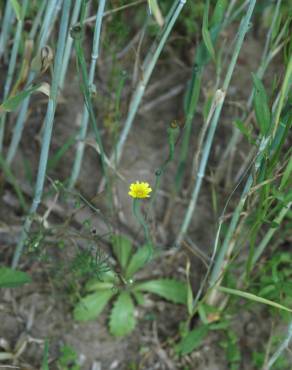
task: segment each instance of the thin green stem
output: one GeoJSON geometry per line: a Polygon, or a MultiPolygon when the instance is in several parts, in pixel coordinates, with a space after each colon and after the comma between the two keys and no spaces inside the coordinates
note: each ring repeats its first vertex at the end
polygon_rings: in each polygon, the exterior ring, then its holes
{"type": "MultiPolygon", "coordinates": [[[[12,50],[10,58],[6,82],[5,81],[3,101],[7,98],[10,90],[15,69],[17,57],[21,40],[21,36],[23,28],[24,18],[27,10],[28,0],[24,0],[21,10],[21,17],[18,21],[15,36],[12,50]]],[[[5,129],[6,114],[3,113],[0,120],[0,154],[2,151],[5,129]]]]}
{"type": "Polygon", "coordinates": [[[176,243],[180,245],[186,233],[191,222],[192,217],[196,207],[197,203],[198,196],[201,188],[203,178],[205,174],[206,167],[208,160],[215,132],[218,124],[225,98],[225,95],[227,91],[235,68],[239,53],[243,44],[244,39],[247,32],[250,26],[250,20],[257,0],[251,0],[245,16],[242,20],[239,29],[236,43],[232,57],[226,75],[222,88],[224,94],[221,100],[218,104],[215,110],[206,141],[202,155],[201,161],[200,163],[196,181],[193,190],[191,200],[182,224],[176,243]]]}
{"type": "Polygon", "coordinates": [[[273,135],[274,137],[276,133],[280,122],[280,117],[284,104],[286,98],[289,90],[290,90],[292,82],[292,77],[291,79],[292,73],[292,56],[290,56],[290,57],[283,82],[280,94],[280,96],[275,115],[273,131],[273,135]]]}
{"type": "MultiPolygon", "coordinates": [[[[277,228],[273,227],[268,230],[260,243],[255,250],[252,261],[252,265],[253,267],[262,255],[266,248],[268,244],[277,230],[277,228]]],[[[284,218],[290,210],[292,205],[292,201],[282,208],[277,217],[272,221],[276,223],[276,224],[280,224],[284,218]]]]}
{"type": "MultiPolygon", "coordinates": [[[[71,54],[73,43],[73,39],[69,32],[68,36],[65,49],[61,75],[60,89],[63,90],[66,75],[71,54]]],[[[75,24],[78,20],[79,15],[82,2],[82,0],[76,0],[74,6],[70,24],[70,28],[75,25],[75,24]]]]}
{"type": "Polygon", "coordinates": [[[44,129],[43,138],[38,171],[34,196],[30,210],[30,214],[26,218],[17,247],[13,256],[12,267],[16,268],[22,253],[26,237],[30,229],[32,221],[31,215],[32,217],[34,215],[38,207],[42,197],[46,173],[49,151],[52,133],[57,100],[59,84],[65,45],[65,42],[68,30],[68,25],[71,2],[71,0],[64,0],[61,20],[54,67],[54,71],[51,88],[44,125],[44,129]]]}
{"type": "MultiPolygon", "coordinates": [[[[263,53],[261,58],[261,62],[259,68],[257,69],[256,76],[260,79],[262,79],[267,68],[272,59],[273,50],[269,51],[271,44],[271,40],[273,31],[276,24],[277,19],[279,15],[280,7],[282,0],[278,0],[276,6],[271,25],[267,34],[263,53]]],[[[237,144],[242,136],[241,132],[236,128],[234,128],[232,136],[228,143],[228,144],[223,154],[219,163],[217,172],[215,176],[218,182],[219,180],[219,170],[223,174],[222,168],[227,159],[232,151],[235,150],[237,144]]],[[[252,105],[254,94],[254,86],[248,99],[246,112],[248,112],[252,105]]],[[[244,113],[240,119],[243,122],[246,118],[246,113],[244,113]]]]}
{"type": "MultiPolygon", "coordinates": [[[[10,166],[14,158],[20,142],[22,135],[26,118],[29,105],[30,101],[30,95],[22,102],[20,109],[13,132],[11,141],[8,149],[7,156],[7,162],[10,166]]],[[[56,14],[57,0],[48,1],[46,10],[40,32],[40,36],[38,45],[37,52],[41,50],[44,46],[50,34],[49,31],[50,26],[54,23],[55,18],[54,15],[56,14]]],[[[36,76],[35,72],[31,70],[28,77],[27,84],[25,85],[29,86],[32,82],[36,76]]]]}
{"type": "Polygon", "coordinates": [[[4,13],[4,17],[3,17],[1,33],[0,38],[0,56],[1,58],[3,54],[6,49],[6,45],[8,40],[9,34],[15,15],[11,5],[11,1],[7,1],[4,13]]]}
{"type": "Polygon", "coordinates": [[[158,41],[153,44],[149,52],[146,57],[142,67],[143,71],[143,76],[139,82],[137,86],[131,101],[127,118],[126,120],[114,153],[111,157],[112,162],[115,158],[117,164],[119,163],[125,143],[131,128],[139,106],[152,73],[160,55],[168,37],[182,9],[186,2],[186,0],[176,0],[173,5],[167,16],[165,21],[165,25],[162,31],[158,41]]]}
{"type": "Polygon", "coordinates": [[[287,334],[285,338],[276,351],[270,359],[265,369],[263,370],[268,370],[272,369],[272,367],[277,360],[282,354],[285,350],[287,350],[292,340],[292,322],[290,322],[288,328],[287,334]]]}
{"type": "Polygon", "coordinates": [[[46,7],[46,0],[42,0],[41,5],[39,6],[37,14],[34,19],[32,27],[29,34],[29,39],[34,40],[36,36],[37,31],[42,18],[44,12],[46,7]]]}
{"type": "MultiPolygon", "coordinates": [[[[247,180],[243,190],[238,204],[236,208],[233,213],[230,224],[228,228],[227,232],[214,265],[210,278],[210,285],[212,286],[218,283],[218,279],[222,271],[222,268],[226,254],[228,250],[229,245],[239,221],[241,213],[245,204],[250,190],[254,181],[252,173],[250,174],[247,180]]],[[[256,173],[260,167],[261,162],[265,151],[270,139],[264,138],[261,143],[255,161],[254,166],[256,173]]],[[[222,222],[226,208],[228,201],[221,217],[221,222],[218,229],[216,237],[216,242],[214,248],[215,251],[214,258],[217,253],[219,241],[219,237],[221,230],[222,222]]]]}
{"type": "Polygon", "coordinates": [[[147,224],[142,214],[141,209],[141,200],[136,198],[133,201],[133,213],[135,216],[138,222],[143,228],[146,241],[149,246],[152,246],[152,244],[149,229],[147,224]]]}
{"type": "MultiPolygon", "coordinates": [[[[77,180],[80,173],[81,165],[84,153],[85,144],[85,140],[88,128],[89,112],[86,102],[85,101],[81,122],[81,128],[79,134],[76,154],[69,183],[69,188],[73,188],[77,180]]],[[[91,89],[94,82],[95,73],[97,61],[99,56],[99,49],[101,28],[103,16],[104,11],[106,2],[105,0],[100,0],[96,18],[93,43],[90,68],[88,80],[88,88],[91,89]]],[[[97,145],[100,145],[99,141],[97,145]]],[[[102,150],[101,146],[99,149],[102,150]]]]}

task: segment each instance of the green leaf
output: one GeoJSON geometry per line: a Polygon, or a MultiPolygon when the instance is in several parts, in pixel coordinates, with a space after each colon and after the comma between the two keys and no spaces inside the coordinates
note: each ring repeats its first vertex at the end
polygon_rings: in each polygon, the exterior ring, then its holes
{"type": "Polygon", "coordinates": [[[207,325],[203,325],[189,332],[181,341],[176,347],[176,351],[181,355],[185,355],[191,352],[195,349],[199,347],[206,336],[209,330],[207,325]]]}
{"type": "Polygon", "coordinates": [[[190,317],[193,315],[193,302],[194,300],[192,288],[190,280],[190,272],[191,264],[189,259],[187,259],[186,270],[187,288],[187,305],[188,313],[190,317]]]}
{"type": "Polygon", "coordinates": [[[46,339],[45,342],[44,350],[43,355],[41,370],[49,370],[48,360],[49,354],[49,346],[48,339],[46,339]]]}
{"type": "Polygon", "coordinates": [[[68,345],[64,345],[60,350],[60,355],[57,362],[60,368],[60,370],[76,369],[80,369],[79,365],[75,364],[78,360],[78,356],[74,348],[68,345]]]}
{"type": "Polygon", "coordinates": [[[114,288],[114,284],[110,282],[101,281],[97,279],[93,279],[95,280],[91,280],[86,284],[85,289],[86,291],[91,292],[89,291],[105,290],[109,290],[114,288]]]}
{"type": "Polygon", "coordinates": [[[113,252],[119,262],[122,269],[125,270],[131,254],[132,252],[132,244],[130,240],[126,237],[123,235],[114,235],[112,238],[112,244],[113,252]]]}
{"type": "Polygon", "coordinates": [[[127,279],[131,277],[146,264],[149,259],[152,249],[152,247],[148,245],[143,245],[145,246],[140,247],[137,252],[133,255],[130,261],[126,270],[125,276],[127,279]]]}
{"type": "Polygon", "coordinates": [[[159,7],[157,0],[148,0],[148,4],[150,11],[151,14],[153,14],[156,21],[160,27],[162,27],[164,23],[164,20],[159,7]]]}
{"type": "Polygon", "coordinates": [[[74,319],[80,321],[85,321],[94,319],[98,317],[108,302],[112,297],[116,293],[111,290],[105,290],[103,291],[99,291],[93,294],[88,295],[81,299],[74,309],[74,319]]]}
{"type": "Polygon", "coordinates": [[[257,121],[258,124],[262,135],[266,135],[269,129],[270,125],[271,118],[269,106],[268,101],[268,97],[265,90],[264,86],[259,78],[254,74],[252,74],[252,75],[254,86],[255,93],[254,94],[254,108],[257,121]]]}
{"type": "Polygon", "coordinates": [[[208,27],[208,22],[209,4],[209,0],[207,0],[205,5],[204,12],[202,30],[202,34],[205,45],[208,51],[214,62],[216,62],[215,53],[215,52],[210,34],[208,27]]]}
{"type": "Polygon", "coordinates": [[[115,336],[124,336],[130,333],[134,329],[136,324],[136,320],[134,316],[134,305],[131,297],[128,292],[122,292],[118,297],[114,305],[112,310],[109,324],[111,333],[115,336]]]}
{"type": "Polygon", "coordinates": [[[85,290],[88,292],[95,290],[99,290],[110,289],[114,288],[119,282],[120,281],[117,275],[114,271],[110,270],[108,270],[103,273],[101,278],[95,278],[88,280],[88,281],[85,286],[85,290]]]}
{"type": "Polygon", "coordinates": [[[204,121],[207,121],[207,118],[208,116],[212,105],[213,97],[211,94],[210,96],[208,96],[203,106],[203,115],[204,121]]]}
{"type": "Polygon", "coordinates": [[[16,0],[10,0],[12,6],[16,15],[16,17],[18,21],[21,20],[21,8],[18,1],[16,0]]]}
{"type": "Polygon", "coordinates": [[[212,27],[217,26],[221,23],[223,19],[225,14],[225,10],[227,5],[227,0],[218,0],[215,7],[214,12],[211,19],[210,26],[212,27]]]}
{"type": "Polygon", "coordinates": [[[243,122],[240,120],[238,119],[234,121],[234,123],[236,126],[244,136],[245,136],[249,143],[254,144],[255,144],[255,140],[252,137],[251,130],[245,126],[243,122]]]}
{"type": "Polygon", "coordinates": [[[20,206],[22,207],[24,211],[27,211],[27,204],[24,196],[22,192],[21,188],[18,183],[18,180],[12,172],[4,157],[0,154],[0,167],[4,173],[7,182],[8,181],[12,185],[17,196],[19,201],[20,206]]]}
{"type": "Polygon", "coordinates": [[[183,282],[175,280],[169,279],[160,279],[156,280],[148,281],[138,284],[134,287],[134,290],[139,291],[145,291],[156,294],[174,303],[185,304],[187,303],[187,285],[183,282]]]}
{"type": "Polygon", "coordinates": [[[64,143],[53,155],[48,161],[48,170],[53,170],[59,163],[62,158],[68,151],[76,142],[76,135],[72,135],[74,136],[69,137],[64,143]]]}
{"type": "Polygon", "coordinates": [[[112,289],[116,286],[115,285],[119,283],[119,279],[116,274],[116,273],[111,270],[108,270],[102,274],[102,278],[101,279],[95,278],[91,279],[86,283],[85,288],[86,292],[97,290],[101,290],[112,289]]]}
{"type": "Polygon", "coordinates": [[[273,301],[260,297],[254,294],[238,290],[225,287],[219,287],[218,290],[224,293],[235,295],[250,300],[268,305],[276,308],[290,312],[292,312],[292,309],[286,307],[273,301]]]}
{"type": "Polygon", "coordinates": [[[144,306],[145,304],[145,298],[143,293],[136,291],[132,291],[132,293],[134,297],[134,298],[138,305],[144,306]]]}
{"type": "Polygon", "coordinates": [[[13,269],[5,267],[0,267],[0,288],[11,288],[23,285],[24,284],[32,282],[30,276],[26,273],[21,271],[17,271],[13,269]]]}
{"type": "Polygon", "coordinates": [[[7,98],[0,106],[0,113],[5,112],[5,111],[8,112],[15,111],[25,98],[27,97],[37,90],[40,86],[40,84],[33,86],[13,96],[7,98]]]}
{"type": "Polygon", "coordinates": [[[292,182],[292,175],[291,177],[292,169],[292,156],[291,156],[289,161],[286,167],[282,177],[280,185],[280,189],[283,189],[285,186],[289,184],[289,181],[292,182]]]}

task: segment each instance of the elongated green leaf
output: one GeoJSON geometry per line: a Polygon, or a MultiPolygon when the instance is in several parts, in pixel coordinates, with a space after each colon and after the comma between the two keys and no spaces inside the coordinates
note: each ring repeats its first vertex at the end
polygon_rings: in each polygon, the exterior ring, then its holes
{"type": "Polygon", "coordinates": [[[280,189],[283,189],[284,185],[285,187],[287,183],[288,184],[289,180],[291,183],[292,175],[291,177],[292,171],[292,156],[291,156],[289,161],[286,167],[283,175],[281,181],[280,185],[280,189]]]}
{"type": "Polygon", "coordinates": [[[115,285],[119,283],[119,279],[116,274],[111,270],[109,270],[102,274],[102,279],[99,279],[95,278],[91,279],[87,282],[85,287],[86,291],[102,290],[109,289],[113,289],[115,285]]]}
{"type": "Polygon", "coordinates": [[[15,354],[14,353],[6,352],[0,352],[0,361],[4,361],[11,360],[15,358],[15,354]]]}
{"type": "Polygon", "coordinates": [[[191,352],[195,349],[199,347],[206,336],[209,330],[207,325],[203,325],[189,332],[181,341],[176,347],[176,351],[181,355],[185,355],[191,352]]]}
{"type": "Polygon", "coordinates": [[[88,295],[81,299],[79,303],[76,306],[74,310],[74,316],[75,320],[81,321],[85,321],[94,319],[98,317],[108,302],[112,297],[116,293],[112,290],[106,290],[102,291],[99,291],[93,294],[88,295]]]}
{"type": "Polygon", "coordinates": [[[211,27],[216,26],[218,26],[222,21],[224,17],[225,11],[227,4],[227,0],[217,0],[216,6],[215,7],[214,12],[211,19],[210,25],[211,27]]]}
{"type": "Polygon", "coordinates": [[[162,27],[164,23],[164,20],[159,7],[157,0],[148,0],[148,4],[150,11],[151,14],[153,14],[156,21],[160,27],[162,27]]]}
{"type": "Polygon", "coordinates": [[[270,125],[271,116],[268,101],[268,97],[265,90],[264,86],[259,78],[254,74],[252,74],[255,92],[254,95],[254,106],[256,118],[262,135],[266,135],[269,129],[270,125]]]}
{"type": "Polygon", "coordinates": [[[49,370],[48,360],[49,356],[49,346],[48,339],[46,339],[45,342],[44,350],[43,354],[43,358],[42,363],[41,370],[49,370]]]}
{"type": "Polygon", "coordinates": [[[234,121],[234,123],[236,126],[246,138],[250,144],[255,144],[255,141],[252,137],[251,130],[245,126],[243,122],[240,120],[238,119],[234,121]]]}
{"type": "Polygon", "coordinates": [[[95,279],[96,280],[92,280],[86,284],[86,291],[89,291],[106,290],[114,289],[114,284],[110,282],[106,282],[95,279]]]}
{"type": "Polygon", "coordinates": [[[225,287],[219,287],[218,290],[224,293],[235,295],[250,300],[264,304],[283,310],[290,312],[292,312],[292,309],[284,306],[275,302],[258,296],[254,294],[238,290],[225,287]]]}
{"type": "Polygon", "coordinates": [[[141,292],[136,291],[132,291],[133,296],[137,304],[143,306],[145,303],[145,298],[143,293],[141,292]]]}
{"type": "Polygon", "coordinates": [[[157,280],[153,280],[138,284],[133,288],[137,291],[145,291],[156,294],[172,302],[182,304],[187,304],[187,285],[183,282],[171,279],[159,279],[157,280]]]}
{"type": "Polygon", "coordinates": [[[208,51],[214,62],[216,61],[215,54],[215,52],[210,34],[208,27],[208,22],[209,4],[209,0],[207,0],[205,5],[204,12],[202,30],[202,34],[205,45],[208,51]]]}
{"type": "Polygon", "coordinates": [[[115,255],[123,270],[125,269],[129,260],[132,250],[132,244],[131,242],[126,236],[122,235],[114,235],[112,238],[112,244],[113,252],[115,255]]]}
{"type": "Polygon", "coordinates": [[[18,0],[10,0],[12,6],[16,15],[17,20],[19,21],[21,18],[21,8],[19,4],[18,0]]]}
{"type": "Polygon", "coordinates": [[[49,160],[48,163],[48,169],[51,170],[55,169],[55,168],[58,164],[67,151],[76,143],[76,135],[69,137],[64,143],[54,154],[49,160]]]}
{"type": "Polygon", "coordinates": [[[130,278],[131,277],[139,270],[144,267],[144,266],[149,259],[152,249],[152,247],[147,245],[143,245],[145,246],[140,247],[137,252],[133,255],[130,261],[126,270],[126,275],[125,273],[126,278],[130,278]]]}
{"type": "Polygon", "coordinates": [[[124,336],[131,332],[135,328],[136,322],[134,315],[134,305],[131,297],[128,292],[122,292],[118,297],[114,305],[112,310],[109,324],[111,333],[115,336],[124,336]]]}
{"type": "Polygon", "coordinates": [[[15,270],[5,267],[0,267],[0,288],[2,287],[7,288],[11,288],[23,285],[24,284],[32,282],[30,277],[27,273],[20,271],[15,270]]]}
{"type": "Polygon", "coordinates": [[[186,269],[187,287],[187,307],[190,318],[193,314],[193,300],[194,302],[193,292],[190,280],[190,270],[191,266],[189,258],[187,261],[186,269]]]}
{"type": "Polygon", "coordinates": [[[0,105],[0,113],[4,112],[4,111],[8,112],[15,111],[24,99],[30,95],[37,90],[40,86],[40,84],[33,86],[13,96],[9,97],[0,105]]]}
{"type": "Polygon", "coordinates": [[[17,178],[15,177],[10,168],[7,164],[3,156],[0,153],[0,167],[4,173],[7,181],[12,185],[18,198],[20,206],[22,207],[25,212],[27,210],[27,206],[25,198],[19,185],[18,182],[17,178]]]}

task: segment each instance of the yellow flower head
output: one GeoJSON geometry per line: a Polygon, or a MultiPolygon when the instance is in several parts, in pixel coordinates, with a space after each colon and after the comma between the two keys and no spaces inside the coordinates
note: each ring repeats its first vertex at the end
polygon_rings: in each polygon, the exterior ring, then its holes
{"type": "Polygon", "coordinates": [[[130,186],[130,190],[128,194],[132,197],[135,198],[139,198],[141,199],[150,197],[149,193],[152,191],[152,190],[150,186],[147,182],[140,182],[136,181],[136,183],[132,183],[130,186]]]}

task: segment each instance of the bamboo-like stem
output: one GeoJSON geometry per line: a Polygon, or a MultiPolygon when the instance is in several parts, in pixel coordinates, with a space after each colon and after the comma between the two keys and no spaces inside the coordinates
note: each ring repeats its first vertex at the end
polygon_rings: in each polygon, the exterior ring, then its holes
{"type": "MultiPolygon", "coordinates": [[[[30,101],[30,95],[22,102],[20,109],[13,132],[11,141],[8,149],[6,161],[9,166],[11,164],[15,156],[20,141],[22,136],[28,108],[30,101]]],[[[49,36],[49,26],[53,23],[54,19],[55,9],[57,5],[58,0],[50,0],[47,5],[46,11],[40,32],[39,44],[37,50],[40,50],[45,44],[49,36]]],[[[30,71],[27,82],[27,86],[29,86],[35,78],[36,74],[34,71],[30,71]]]]}
{"type": "Polygon", "coordinates": [[[45,179],[50,145],[57,101],[58,92],[63,55],[64,55],[65,42],[68,30],[68,25],[71,1],[72,0],[64,0],[61,20],[55,60],[54,65],[54,71],[51,88],[44,125],[44,131],[38,171],[34,196],[29,215],[26,218],[20,237],[18,244],[13,257],[12,267],[16,268],[22,253],[26,237],[30,229],[32,221],[32,217],[35,213],[41,200],[45,179]]]}
{"type": "MultiPolygon", "coordinates": [[[[73,188],[78,178],[84,153],[85,144],[85,140],[88,128],[89,114],[88,108],[84,102],[83,112],[81,122],[81,126],[78,138],[77,149],[75,158],[69,182],[69,188],[73,188]]],[[[90,68],[88,80],[89,90],[94,83],[95,71],[97,62],[99,55],[99,51],[100,37],[102,22],[106,1],[107,0],[100,0],[96,18],[93,43],[90,68]]]]}
{"type": "MultiPolygon", "coordinates": [[[[251,188],[254,181],[252,173],[250,174],[247,180],[242,193],[238,204],[236,208],[233,213],[232,218],[225,237],[214,265],[210,278],[210,286],[220,285],[220,281],[219,276],[222,275],[222,267],[224,262],[225,256],[228,250],[229,244],[231,240],[240,218],[241,213],[245,204],[251,188]]],[[[261,160],[262,162],[263,154],[267,147],[270,138],[263,138],[256,157],[254,167],[256,171],[260,168],[261,160]]],[[[213,258],[213,262],[217,254],[219,242],[219,238],[223,221],[223,216],[221,219],[216,236],[216,240],[214,248],[213,258]]],[[[223,215],[224,215],[228,201],[223,211],[223,215]]],[[[211,297],[209,301],[213,299],[211,297]]]]}
{"type": "Polygon", "coordinates": [[[57,8],[59,7],[59,3],[58,5],[59,0],[52,0],[47,2],[47,6],[43,22],[41,27],[40,34],[38,42],[38,49],[42,48],[44,45],[50,34],[49,32],[50,26],[52,26],[53,25],[55,20],[55,16],[57,12],[57,8]]]}
{"type": "MultiPolygon", "coordinates": [[[[18,21],[12,50],[10,58],[8,70],[7,77],[4,88],[4,94],[3,101],[7,98],[10,90],[15,69],[17,57],[19,49],[23,27],[24,19],[27,10],[28,0],[24,0],[21,11],[21,17],[18,21]]],[[[5,112],[1,115],[0,124],[0,153],[2,152],[3,142],[5,130],[5,126],[6,116],[5,112]]]]}
{"type": "MultiPolygon", "coordinates": [[[[175,189],[177,194],[180,190],[183,182],[185,171],[186,163],[189,151],[189,145],[194,117],[197,107],[201,86],[201,81],[205,66],[209,63],[211,57],[207,49],[203,40],[202,40],[200,44],[196,49],[195,60],[194,60],[192,76],[189,89],[187,93],[186,116],[184,131],[183,136],[177,171],[175,177],[175,189]]],[[[213,44],[215,44],[221,30],[227,24],[222,19],[218,19],[211,29],[210,33],[213,44]]],[[[230,6],[232,9],[232,3],[228,6],[227,14],[231,11],[230,6]]]]}
{"type": "MultiPolygon", "coordinates": [[[[61,76],[60,89],[63,90],[66,75],[71,54],[73,43],[73,39],[69,33],[67,40],[64,55],[63,63],[62,67],[61,76]]],[[[70,24],[70,28],[78,21],[78,17],[79,15],[82,2],[82,0],[76,0],[74,6],[70,24]]]]}
{"type": "Polygon", "coordinates": [[[284,78],[280,94],[279,102],[275,113],[275,121],[273,129],[273,136],[275,136],[280,122],[280,114],[281,114],[285,99],[286,99],[287,95],[292,83],[291,79],[292,73],[292,56],[290,56],[290,57],[284,78]]]}
{"type": "Polygon", "coordinates": [[[224,94],[221,102],[219,102],[215,110],[213,118],[211,122],[210,127],[204,148],[201,159],[196,181],[193,190],[191,200],[182,224],[176,243],[178,245],[180,245],[187,231],[191,221],[194,212],[196,207],[198,197],[201,187],[202,183],[214,136],[219,120],[224,102],[226,93],[228,89],[235,67],[239,53],[243,44],[244,39],[247,32],[250,26],[250,20],[257,0],[251,0],[245,16],[242,20],[239,29],[236,43],[232,57],[226,75],[223,85],[222,89],[224,94]]]}
{"type": "MultiPolygon", "coordinates": [[[[261,58],[261,62],[259,67],[255,75],[260,79],[262,79],[267,68],[269,64],[272,59],[272,50],[269,54],[269,49],[271,42],[272,35],[279,13],[282,0],[278,0],[276,6],[271,25],[267,34],[263,53],[261,58]]],[[[222,155],[216,171],[215,177],[217,181],[220,181],[219,170],[223,174],[222,168],[227,159],[232,151],[234,151],[236,147],[242,136],[241,132],[236,128],[234,127],[232,135],[225,150],[222,155]]],[[[248,99],[246,110],[249,111],[252,105],[254,93],[254,88],[253,88],[248,99]]],[[[246,117],[246,113],[241,117],[241,121],[244,121],[246,117]]]]}
{"type": "Polygon", "coordinates": [[[42,0],[42,2],[35,17],[32,27],[29,34],[29,39],[34,40],[39,26],[41,20],[45,9],[46,7],[46,0],[42,0]]]}
{"type": "Polygon", "coordinates": [[[13,9],[11,5],[11,1],[7,1],[4,13],[0,38],[0,56],[1,58],[6,48],[6,46],[10,30],[13,20],[15,16],[13,9]]]}
{"type": "Polygon", "coordinates": [[[138,84],[131,100],[128,115],[125,122],[124,126],[117,144],[115,149],[115,153],[111,157],[111,161],[116,161],[116,164],[118,164],[121,157],[124,145],[126,141],[131,128],[139,106],[152,73],[160,55],[168,37],[181,11],[187,0],[176,0],[173,5],[168,14],[165,20],[165,25],[161,33],[159,40],[153,44],[148,53],[142,66],[143,74],[138,84]]]}
{"type": "MultiPolygon", "coordinates": [[[[275,228],[270,228],[260,243],[255,250],[255,252],[252,261],[252,266],[254,266],[263,253],[267,246],[270,241],[277,230],[277,228],[273,227],[275,228]]],[[[278,224],[280,224],[286,215],[290,210],[292,205],[292,202],[289,202],[286,206],[282,208],[278,215],[273,221],[274,222],[278,224]]]]}
{"type": "MultiPolygon", "coordinates": [[[[215,258],[218,249],[220,230],[221,232],[222,221],[221,221],[217,232],[212,261],[212,264],[215,261],[213,268],[210,279],[211,292],[208,297],[208,304],[214,304],[217,299],[217,292],[216,287],[218,287],[222,280],[224,272],[224,267],[226,264],[226,258],[230,243],[236,228],[239,221],[240,215],[250,191],[254,180],[253,175],[250,174],[246,183],[238,205],[233,213],[233,215],[223,242],[218,255],[215,260],[215,258]]],[[[270,156],[274,153],[279,150],[278,147],[281,143],[284,133],[283,128],[281,125],[277,131],[274,138],[272,140],[272,135],[262,138],[260,146],[254,164],[254,177],[261,171],[264,160],[264,153],[269,145],[269,152],[270,156]]],[[[254,265],[263,252],[274,233],[274,229],[270,229],[261,243],[258,248],[256,254],[252,257],[251,264],[254,265]]],[[[282,221],[291,206],[291,202],[284,207],[276,218],[278,222],[282,221]]],[[[289,116],[285,116],[288,123],[289,121],[289,116]]],[[[281,104],[276,96],[275,102],[276,101],[281,104]]],[[[284,124],[284,130],[288,128],[284,124]]],[[[226,205],[223,212],[224,216],[226,205]]]]}
{"type": "Polygon", "coordinates": [[[292,322],[290,322],[288,326],[288,329],[287,334],[285,338],[280,345],[276,351],[273,355],[268,362],[267,366],[263,369],[266,370],[270,370],[279,357],[281,356],[284,351],[288,349],[289,345],[292,340],[292,322]]]}

